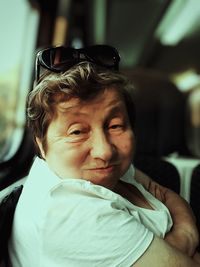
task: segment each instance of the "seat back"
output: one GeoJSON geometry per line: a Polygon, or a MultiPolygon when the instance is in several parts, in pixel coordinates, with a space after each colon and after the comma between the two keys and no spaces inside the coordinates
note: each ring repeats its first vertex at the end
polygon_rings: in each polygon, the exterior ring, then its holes
{"type": "Polygon", "coordinates": [[[135,85],[135,89],[131,93],[135,104],[136,118],[135,130],[137,147],[136,148],[136,156],[138,155],[156,157],[166,156],[167,155],[174,152],[179,152],[184,153],[186,148],[185,144],[184,127],[185,100],[184,96],[170,80],[165,76],[157,72],[145,69],[135,70],[129,71],[123,71],[133,83],[135,85]]]}
{"type": "Polygon", "coordinates": [[[158,158],[146,157],[148,156],[144,157],[137,157],[134,162],[134,164],[138,169],[142,171],[149,176],[155,181],[159,183],[161,185],[171,189],[172,190],[179,194],[180,192],[180,176],[175,166],[168,162],[158,158]]]}
{"type": "Polygon", "coordinates": [[[8,241],[10,237],[12,226],[14,215],[15,209],[20,196],[23,188],[23,186],[22,185],[17,187],[13,190],[8,195],[4,197],[0,204],[0,237],[1,235],[0,242],[0,267],[9,267],[10,265],[9,261],[8,248],[8,241]]]}
{"type": "Polygon", "coordinates": [[[190,200],[190,204],[196,217],[197,222],[197,226],[200,234],[200,163],[199,165],[195,167],[192,174],[191,183],[190,200]]]}
{"type": "Polygon", "coordinates": [[[191,155],[195,157],[200,158],[200,85],[196,86],[198,87],[193,88],[193,90],[189,91],[186,96],[186,110],[187,114],[186,119],[186,126],[185,126],[187,146],[189,151],[191,155]]]}

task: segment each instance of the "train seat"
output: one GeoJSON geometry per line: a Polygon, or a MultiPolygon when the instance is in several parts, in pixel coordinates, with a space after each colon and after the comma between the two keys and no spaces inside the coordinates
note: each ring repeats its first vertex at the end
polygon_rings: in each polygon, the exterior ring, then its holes
{"type": "Polygon", "coordinates": [[[169,79],[169,78],[156,71],[148,69],[135,69],[133,70],[123,70],[123,71],[133,83],[134,89],[130,92],[133,98],[135,104],[136,118],[135,128],[136,142],[135,163],[137,167],[160,183],[172,189],[178,193],[180,192],[180,175],[176,167],[170,162],[165,160],[165,157],[173,153],[185,153],[186,149],[184,131],[185,97],[169,79]]]}
{"type": "MultiPolygon", "coordinates": [[[[199,230],[199,234],[200,232],[200,164],[196,166],[193,171],[191,181],[190,201],[190,204],[193,210],[196,217],[197,222],[197,226],[199,230]]],[[[199,248],[200,250],[200,245],[199,248]]]]}

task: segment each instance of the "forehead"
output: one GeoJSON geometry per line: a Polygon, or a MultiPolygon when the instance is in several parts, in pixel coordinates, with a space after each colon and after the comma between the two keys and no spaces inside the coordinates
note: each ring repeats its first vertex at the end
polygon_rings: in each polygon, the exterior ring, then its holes
{"type": "Polygon", "coordinates": [[[90,109],[95,111],[97,109],[102,112],[113,108],[118,108],[120,109],[125,108],[125,102],[123,97],[121,93],[117,90],[113,88],[108,88],[110,89],[106,89],[91,99],[87,100],[82,100],[78,98],[71,98],[65,101],[63,101],[57,104],[56,107],[57,114],[62,114],[70,113],[76,111],[77,113],[80,112],[80,113],[85,110],[90,110],[90,109]]]}

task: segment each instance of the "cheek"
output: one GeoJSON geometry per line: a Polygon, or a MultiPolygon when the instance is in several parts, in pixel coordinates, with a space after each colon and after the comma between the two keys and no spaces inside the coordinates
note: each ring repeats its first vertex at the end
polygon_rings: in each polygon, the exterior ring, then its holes
{"type": "Polygon", "coordinates": [[[123,153],[125,155],[128,157],[131,157],[131,160],[134,152],[134,143],[135,145],[134,139],[134,135],[132,131],[131,130],[127,132],[123,137],[123,138],[124,139],[120,138],[118,145],[119,143],[120,149],[123,153]]]}
{"type": "MultiPolygon", "coordinates": [[[[121,166],[123,169],[123,171],[126,171],[130,164],[132,163],[134,154],[134,135],[132,131],[133,130],[129,130],[124,133],[116,138],[114,143],[117,150],[118,157],[122,165],[121,166]]],[[[119,175],[123,175],[125,173],[123,173],[119,175]]]]}
{"type": "Polygon", "coordinates": [[[62,146],[59,145],[49,148],[46,159],[49,165],[53,169],[56,174],[62,178],[70,177],[79,178],[82,176],[81,169],[81,167],[83,163],[84,156],[82,152],[78,149],[73,148],[73,149],[65,144],[60,145],[62,146]]]}
{"type": "Polygon", "coordinates": [[[86,147],[82,144],[82,145],[69,144],[65,143],[64,144],[60,144],[60,146],[59,151],[58,149],[56,154],[54,150],[54,154],[61,155],[61,159],[60,160],[64,168],[65,167],[67,169],[80,170],[81,166],[85,163],[88,153],[88,151],[86,147]]]}

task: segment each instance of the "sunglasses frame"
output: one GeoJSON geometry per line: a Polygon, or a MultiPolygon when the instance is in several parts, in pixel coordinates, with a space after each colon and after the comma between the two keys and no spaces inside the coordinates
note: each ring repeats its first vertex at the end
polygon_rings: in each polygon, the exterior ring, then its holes
{"type": "MultiPolygon", "coordinates": [[[[71,47],[58,46],[46,48],[42,50],[41,50],[36,54],[35,69],[35,81],[38,82],[40,78],[40,66],[49,70],[49,71],[56,72],[60,72],[65,71],[74,65],[78,63],[83,61],[87,61],[95,64],[102,67],[110,69],[118,70],[119,68],[120,56],[116,48],[113,47],[108,45],[92,45],[94,46],[90,46],[83,48],[78,48],[78,49],[71,47]],[[73,64],[70,65],[70,67],[62,67],[58,68],[47,65],[43,59],[44,53],[49,53],[49,59],[50,57],[51,52],[55,51],[57,50],[66,50],[66,52],[71,52],[73,64]],[[90,51],[95,51],[95,49],[97,50],[108,51],[112,52],[113,56],[112,58],[113,62],[113,64],[107,64],[102,62],[96,58],[90,56],[90,51]],[[81,58],[81,54],[83,56],[84,54],[84,58],[81,58]]],[[[102,52],[102,56],[105,54],[102,52]]]]}

